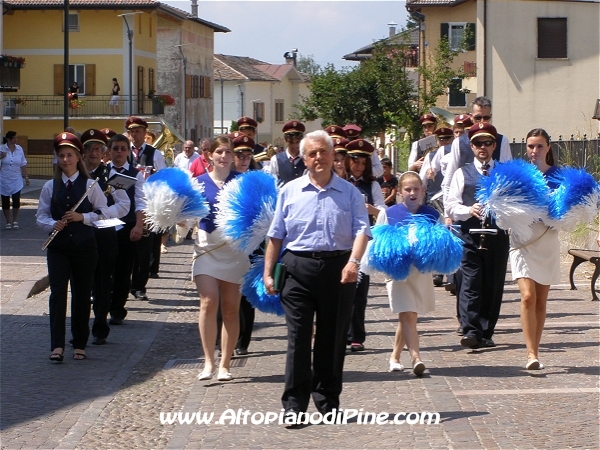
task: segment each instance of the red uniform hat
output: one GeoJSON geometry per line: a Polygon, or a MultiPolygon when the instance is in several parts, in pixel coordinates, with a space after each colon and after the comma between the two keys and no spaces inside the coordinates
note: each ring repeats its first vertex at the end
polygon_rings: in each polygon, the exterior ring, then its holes
{"type": "Polygon", "coordinates": [[[374,148],[371,143],[363,139],[357,139],[350,142],[346,145],[346,149],[349,156],[362,156],[371,157],[374,150],[374,148]]]}
{"type": "Polygon", "coordinates": [[[254,140],[240,133],[238,136],[232,138],[233,146],[233,152],[241,152],[245,150],[252,151],[254,150],[255,144],[254,140]]]}
{"type": "Polygon", "coordinates": [[[135,116],[130,116],[126,121],[125,125],[127,130],[133,129],[134,128],[141,127],[148,128],[148,126],[147,122],[143,119],[139,117],[135,116]]]}
{"type": "Polygon", "coordinates": [[[466,128],[470,128],[473,124],[473,122],[469,114],[460,114],[455,116],[454,120],[454,124],[461,124],[466,128]]]}
{"type": "Polygon", "coordinates": [[[359,139],[362,131],[361,127],[355,124],[346,124],[343,128],[343,129],[346,133],[348,139],[351,140],[359,139]]]}
{"type": "Polygon", "coordinates": [[[341,137],[332,137],[332,139],[334,143],[334,151],[337,153],[346,153],[347,151],[346,145],[350,142],[346,139],[341,137]]]}
{"type": "Polygon", "coordinates": [[[335,138],[341,138],[345,139],[347,138],[347,134],[342,127],[335,125],[331,125],[327,127],[324,130],[330,137],[335,138]]]}
{"type": "Polygon", "coordinates": [[[250,127],[249,128],[257,129],[258,124],[255,120],[247,116],[243,116],[237,120],[237,124],[239,129],[250,127]]]}
{"type": "Polygon", "coordinates": [[[102,131],[105,135],[108,140],[109,139],[116,135],[117,133],[113,130],[109,128],[105,128],[101,130],[99,131],[102,131]]]}
{"type": "Polygon", "coordinates": [[[100,143],[106,145],[108,140],[106,135],[101,130],[93,129],[87,129],[81,136],[81,142],[84,146],[88,143],[100,143]]]}
{"type": "Polygon", "coordinates": [[[419,122],[423,125],[429,123],[437,123],[437,118],[432,114],[424,114],[419,118],[419,122]]]}
{"type": "Polygon", "coordinates": [[[283,127],[282,130],[284,134],[291,134],[298,133],[303,134],[305,131],[305,126],[299,121],[295,120],[287,122],[283,127]]]}
{"type": "Polygon", "coordinates": [[[66,132],[62,132],[55,137],[54,142],[54,149],[58,152],[59,147],[65,146],[69,146],[76,149],[82,155],[84,150],[82,144],[78,137],[72,133],[66,132]]]}
{"type": "Polygon", "coordinates": [[[453,137],[453,130],[449,128],[443,127],[442,127],[435,130],[434,133],[438,138],[449,137],[453,137]]]}
{"type": "Polygon", "coordinates": [[[497,131],[495,127],[489,123],[479,123],[474,125],[470,128],[468,132],[469,140],[472,141],[475,137],[482,136],[490,137],[495,140],[497,139],[497,131]]]}

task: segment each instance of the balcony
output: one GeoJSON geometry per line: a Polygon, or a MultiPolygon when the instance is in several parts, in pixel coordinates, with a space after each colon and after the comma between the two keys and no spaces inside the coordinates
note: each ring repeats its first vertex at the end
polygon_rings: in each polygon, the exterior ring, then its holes
{"type": "MultiPolygon", "coordinates": [[[[64,101],[62,96],[40,95],[22,95],[13,97],[5,95],[3,115],[14,119],[25,118],[58,119],[63,117],[63,107],[64,101]]],[[[121,117],[129,115],[129,98],[121,95],[117,106],[108,105],[112,96],[86,96],[80,94],[77,101],[70,101],[69,116],[74,118],[111,117],[121,117]]],[[[146,97],[133,97],[133,115],[140,115],[155,116],[164,114],[164,105],[146,97]]]]}

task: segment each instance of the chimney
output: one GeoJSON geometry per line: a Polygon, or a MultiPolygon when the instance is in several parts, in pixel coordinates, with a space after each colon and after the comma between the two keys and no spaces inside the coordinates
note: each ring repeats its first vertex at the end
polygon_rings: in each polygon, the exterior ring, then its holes
{"type": "Polygon", "coordinates": [[[198,7],[197,0],[191,0],[191,14],[196,17],[198,17],[198,7]]]}
{"type": "Polygon", "coordinates": [[[288,52],[284,53],[284,59],[285,57],[286,64],[292,64],[296,68],[298,48],[294,48],[291,52],[288,52]]]}
{"type": "Polygon", "coordinates": [[[397,23],[393,22],[388,23],[389,31],[389,38],[391,38],[395,36],[396,34],[396,29],[397,23]]]}

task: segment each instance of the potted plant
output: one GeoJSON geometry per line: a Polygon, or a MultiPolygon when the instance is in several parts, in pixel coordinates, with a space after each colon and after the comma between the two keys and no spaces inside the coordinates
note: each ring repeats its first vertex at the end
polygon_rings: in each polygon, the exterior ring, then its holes
{"type": "Polygon", "coordinates": [[[153,114],[164,114],[164,106],[171,106],[175,104],[175,99],[171,96],[167,94],[162,94],[158,95],[153,95],[153,114]]]}

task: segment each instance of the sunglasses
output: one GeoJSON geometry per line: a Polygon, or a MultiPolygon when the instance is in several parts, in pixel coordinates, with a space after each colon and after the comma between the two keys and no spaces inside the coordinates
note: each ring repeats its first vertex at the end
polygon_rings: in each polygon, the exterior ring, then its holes
{"type": "Polygon", "coordinates": [[[491,140],[487,140],[485,141],[476,141],[472,142],[472,145],[477,148],[484,147],[489,147],[493,145],[494,143],[495,142],[491,140]]]}
{"type": "Polygon", "coordinates": [[[484,116],[478,115],[474,116],[473,117],[474,121],[481,121],[482,119],[486,121],[489,121],[491,119],[491,115],[486,115],[484,116]]]}

